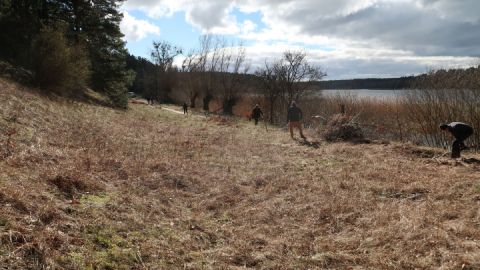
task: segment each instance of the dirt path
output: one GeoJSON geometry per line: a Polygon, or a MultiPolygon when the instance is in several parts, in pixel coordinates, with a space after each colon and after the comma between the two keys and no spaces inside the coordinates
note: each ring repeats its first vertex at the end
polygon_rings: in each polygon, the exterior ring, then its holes
{"type": "Polygon", "coordinates": [[[165,110],[178,114],[183,114],[183,112],[179,111],[169,108],[162,107],[163,110],[165,110]]]}
{"type": "MultiPolygon", "coordinates": [[[[196,113],[192,113],[194,112],[190,110],[187,115],[187,116],[201,118],[205,119],[205,114],[196,113]]],[[[174,109],[165,107],[162,107],[162,110],[164,110],[177,114],[182,114],[183,116],[183,111],[178,111],[174,109]]]]}
{"type": "MultiPolygon", "coordinates": [[[[171,108],[166,107],[162,107],[162,109],[176,114],[184,115],[183,111],[179,111],[171,108]]],[[[197,118],[202,118],[206,117],[204,115],[196,114],[192,113],[192,111],[189,111],[188,116],[199,117],[197,118]]]]}

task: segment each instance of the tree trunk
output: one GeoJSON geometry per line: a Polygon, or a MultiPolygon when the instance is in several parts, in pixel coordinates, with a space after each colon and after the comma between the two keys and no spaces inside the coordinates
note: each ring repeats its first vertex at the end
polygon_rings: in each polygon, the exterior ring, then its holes
{"type": "Polygon", "coordinates": [[[270,103],[270,124],[272,124],[273,126],[274,122],[274,101],[271,100],[270,103]]]}
{"type": "Polygon", "coordinates": [[[198,96],[198,93],[197,92],[193,94],[190,99],[190,106],[191,108],[195,108],[196,104],[196,100],[198,96]]]}
{"type": "Polygon", "coordinates": [[[223,113],[227,115],[233,115],[233,107],[236,105],[237,99],[233,97],[234,98],[230,98],[224,99],[222,106],[223,108],[223,113]]]}
{"type": "Polygon", "coordinates": [[[209,104],[213,97],[212,95],[208,93],[203,99],[203,108],[205,111],[209,111],[209,104]]]}

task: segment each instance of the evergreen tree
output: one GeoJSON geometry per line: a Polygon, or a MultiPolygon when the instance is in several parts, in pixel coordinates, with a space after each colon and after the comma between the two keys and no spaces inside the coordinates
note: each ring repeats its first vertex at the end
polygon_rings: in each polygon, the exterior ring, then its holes
{"type": "Polygon", "coordinates": [[[2,0],[0,3],[0,59],[6,60],[15,65],[31,68],[33,63],[31,55],[32,51],[31,42],[39,32],[40,26],[40,16],[39,16],[41,8],[40,1],[26,0],[2,0]]]}
{"type": "Polygon", "coordinates": [[[40,67],[34,61],[39,58],[37,53],[39,49],[32,46],[32,44],[46,44],[34,41],[39,38],[40,30],[44,27],[54,28],[58,25],[64,23],[68,25],[66,33],[68,40],[68,46],[76,47],[87,47],[89,61],[91,65],[91,85],[95,90],[102,91],[110,97],[114,105],[118,107],[127,108],[127,87],[133,79],[134,73],[126,69],[126,60],[127,52],[119,24],[123,16],[119,11],[119,5],[125,0],[1,0],[0,5],[0,59],[7,60],[13,64],[32,69],[40,67]]]}
{"type": "Polygon", "coordinates": [[[91,3],[88,10],[83,13],[85,16],[84,20],[78,18],[76,28],[82,32],[85,32],[88,43],[92,66],[92,79],[93,87],[104,91],[111,99],[115,106],[119,107],[126,108],[127,104],[127,88],[133,80],[134,76],[133,71],[126,71],[126,63],[127,51],[125,47],[125,43],[122,39],[123,35],[120,30],[119,24],[123,16],[118,10],[118,7],[124,0],[98,0],[93,3],[91,3]]]}
{"type": "Polygon", "coordinates": [[[153,100],[153,94],[151,89],[154,85],[155,65],[147,59],[142,57],[138,57],[131,55],[127,55],[127,69],[131,69],[131,70],[135,71],[136,75],[135,79],[132,84],[129,88],[129,91],[134,92],[141,95],[149,100],[153,100]]]}
{"type": "Polygon", "coordinates": [[[69,45],[65,33],[65,25],[61,24],[56,27],[43,27],[34,45],[35,49],[35,65],[34,67],[36,83],[43,89],[67,96],[74,97],[80,97],[84,92],[90,77],[90,64],[84,48],[80,45],[69,45]]]}

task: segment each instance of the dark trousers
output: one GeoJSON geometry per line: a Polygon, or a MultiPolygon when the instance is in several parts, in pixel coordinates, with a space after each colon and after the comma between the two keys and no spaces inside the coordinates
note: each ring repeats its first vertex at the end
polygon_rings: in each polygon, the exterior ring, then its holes
{"type": "Polygon", "coordinates": [[[464,142],[470,135],[471,137],[471,133],[469,134],[465,134],[467,135],[459,137],[453,142],[452,146],[452,150],[451,157],[454,158],[460,158],[461,154],[460,155],[461,151],[467,148],[464,142]]]}
{"type": "Polygon", "coordinates": [[[184,109],[184,114],[188,114],[188,108],[184,108],[183,111],[184,109]]]}
{"type": "Polygon", "coordinates": [[[256,126],[258,124],[259,118],[254,118],[255,124],[256,126]]]}

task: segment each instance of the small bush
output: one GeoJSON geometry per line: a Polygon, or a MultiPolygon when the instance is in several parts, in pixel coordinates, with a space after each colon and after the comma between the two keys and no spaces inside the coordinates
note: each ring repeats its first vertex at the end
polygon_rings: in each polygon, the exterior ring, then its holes
{"type": "Polygon", "coordinates": [[[55,186],[63,193],[68,197],[71,198],[78,193],[93,192],[102,191],[105,189],[100,184],[92,181],[84,180],[75,177],[65,176],[57,176],[50,179],[47,182],[55,186]]]}
{"type": "Polygon", "coordinates": [[[40,221],[44,224],[46,225],[51,223],[55,220],[59,219],[61,217],[59,211],[54,207],[48,206],[50,207],[46,207],[40,211],[39,216],[40,221]]]}
{"type": "Polygon", "coordinates": [[[124,82],[118,81],[111,81],[113,82],[108,82],[106,86],[106,93],[110,100],[113,106],[117,108],[126,109],[128,105],[128,90],[126,87],[124,82]]]}
{"type": "Polygon", "coordinates": [[[12,208],[16,210],[21,213],[27,213],[29,212],[29,208],[24,199],[19,192],[16,192],[12,190],[8,192],[3,191],[5,190],[0,190],[0,204],[10,204],[12,208]]]}
{"type": "Polygon", "coordinates": [[[33,74],[28,70],[21,67],[11,65],[10,63],[4,61],[0,61],[0,75],[5,77],[10,78],[15,81],[23,84],[30,85],[33,81],[33,74]]]}
{"type": "Polygon", "coordinates": [[[328,141],[355,141],[364,139],[364,134],[361,128],[357,124],[352,121],[352,117],[345,115],[340,114],[332,115],[332,118],[328,121],[326,130],[323,134],[324,139],[328,141]]]}

